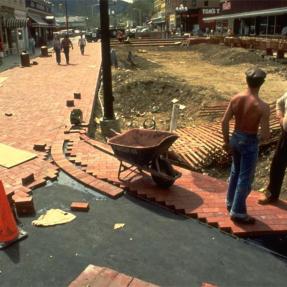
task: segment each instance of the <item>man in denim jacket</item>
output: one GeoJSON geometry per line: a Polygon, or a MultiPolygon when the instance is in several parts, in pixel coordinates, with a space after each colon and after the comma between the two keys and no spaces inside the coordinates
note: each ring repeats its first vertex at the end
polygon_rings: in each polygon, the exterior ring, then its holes
{"type": "Polygon", "coordinates": [[[277,100],[276,107],[276,115],[281,127],[281,133],[270,168],[270,175],[269,184],[265,193],[263,197],[257,202],[260,204],[266,204],[273,203],[278,201],[285,173],[287,165],[287,92],[282,97],[277,100]]]}
{"type": "Polygon", "coordinates": [[[258,155],[258,130],[261,125],[261,140],[265,140],[270,136],[269,123],[270,110],[269,105],[259,98],[259,92],[260,88],[264,82],[266,74],[263,70],[256,68],[252,68],[246,71],[247,90],[236,95],[232,98],[229,104],[222,120],[222,131],[224,140],[224,144],[223,148],[228,152],[232,154],[232,164],[227,195],[227,208],[233,221],[244,224],[253,224],[256,220],[247,214],[246,199],[251,191],[251,187],[255,173],[256,163],[258,155]],[[235,125],[234,132],[229,140],[229,122],[235,116],[235,125]]]}

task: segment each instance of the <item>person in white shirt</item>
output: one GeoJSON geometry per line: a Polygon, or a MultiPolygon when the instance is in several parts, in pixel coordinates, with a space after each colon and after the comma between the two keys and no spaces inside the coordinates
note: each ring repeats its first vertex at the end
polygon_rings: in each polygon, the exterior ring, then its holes
{"type": "Polygon", "coordinates": [[[84,55],[84,52],[86,44],[86,40],[83,36],[82,34],[78,42],[78,46],[80,47],[81,54],[84,55]]]}
{"type": "Polygon", "coordinates": [[[53,44],[53,48],[56,55],[56,60],[58,65],[62,64],[61,63],[61,41],[59,36],[57,35],[56,34],[53,44]]]}
{"type": "Polygon", "coordinates": [[[276,107],[276,115],[281,127],[281,133],[270,168],[269,184],[263,197],[263,198],[259,199],[258,203],[262,205],[272,203],[278,201],[285,174],[286,169],[287,165],[287,91],[282,97],[277,100],[276,107]]]}

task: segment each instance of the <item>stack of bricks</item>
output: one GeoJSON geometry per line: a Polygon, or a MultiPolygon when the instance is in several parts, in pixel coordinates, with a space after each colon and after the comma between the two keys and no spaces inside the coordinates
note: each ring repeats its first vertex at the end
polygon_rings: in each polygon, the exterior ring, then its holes
{"type": "Polygon", "coordinates": [[[15,209],[16,207],[17,214],[19,217],[24,216],[28,216],[33,215],[35,214],[35,210],[34,205],[33,198],[27,194],[23,195],[24,194],[15,193],[17,194],[14,194],[12,198],[13,198],[15,209]]]}
{"type": "Polygon", "coordinates": [[[29,216],[35,214],[35,211],[33,199],[30,193],[31,189],[27,187],[26,186],[34,182],[34,175],[33,173],[29,173],[27,174],[23,174],[22,179],[22,184],[23,186],[18,188],[14,191],[14,195],[12,197],[12,201],[16,209],[17,214],[19,217],[22,216],[29,216]]]}

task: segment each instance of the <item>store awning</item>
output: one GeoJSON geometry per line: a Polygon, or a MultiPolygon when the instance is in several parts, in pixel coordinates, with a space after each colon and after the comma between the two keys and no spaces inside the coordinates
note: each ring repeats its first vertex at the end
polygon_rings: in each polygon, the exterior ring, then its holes
{"type": "Polygon", "coordinates": [[[4,23],[5,27],[8,28],[12,29],[14,28],[18,28],[25,27],[27,24],[28,20],[25,18],[17,18],[11,17],[7,19],[6,20],[4,23]]]}
{"type": "Polygon", "coordinates": [[[261,10],[245,12],[240,13],[228,14],[210,17],[203,18],[203,21],[208,22],[223,20],[233,19],[238,18],[248,18],[260,16],[273,16],[278,15],[287,14],[287,7],[283,7],[281,8],[277,8],[261,10]]]}
{"type": "Polygon", "coordinates": [[[33,20],[32,25],[32,27],[49,27],[50,25],[42,18],[38,15],[34,14],[28,14],[29,18],[31,18],[32,22],[33,20]]]}

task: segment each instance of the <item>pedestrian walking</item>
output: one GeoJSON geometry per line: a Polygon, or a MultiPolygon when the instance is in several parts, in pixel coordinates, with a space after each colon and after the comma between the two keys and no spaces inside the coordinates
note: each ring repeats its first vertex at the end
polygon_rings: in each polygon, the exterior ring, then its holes
{"type": "Polygon", "coordinates": [[[82,34],[78,42],[78,46],[80,47],[81,54],[84,55],[84,53],[85,47],[87,43],[86,44],[86,40],[83,36],[82,34]]]}
{"type": "Polygon", "coordinates": [[[54,39],[53,46],[54,51],[56,55],[56,61],[59,66],[61,63],[61,43],[60,38],[57,34],[54,39]]]}
{"type": "Polygon", "coordinates": [[[281,134],[278,142],[276,148],[274,156],[271,164],[269,178],[269,183],[267,188],[264,194],[263,198],[259,199],[258,203],[263,205],[276,202],[279,198],[287,165],[287,92],[282,97],[277,100],[276,105],[276,115],[279,121],[281,128],[281,134]]]}
{"type": "Polygon", "coordinates": [[[116,50],[113,48],[112,48],[110,52],[111,58],[111,65],[115,67],[116,68],[118,68],[118,62],[116,50]]]}
{"type": "Polygon", "coordinates": [[[71,41],[68,36],[69,35],[65,35],[65,36],[61,43],[61,48],[63,51],[65,55],[66,63],[68,66],[69,64],[69,56],[70,46],[73,50],[73,45],[71,41]]]}
{"type": "Polygon", "coordinates": [[[231,220],[244,224],[251,224],[255,223],[255,219],[247,214],[246,200],[251,191],[251,187],[255,173],[256,163],[258,155],[258,142],[259,140],[257,135],[260,124],[261,128],[260,140],[265,141],[270,135],[269,122],[270,110],[269,105],[259,98],[259,90],[265,80],[266,74],[263,70],[257,68],[253,68],[246,71],[247,90],[236,95],[232,98],[229,104],[222,120],[222,131],[224,140],[224,144],[223,148],[228,152],[232,154],[232,165],[229,180],[229,184],[227,194],[227,209],[230,213],[231,220]],[[234,131],[229,142],[229,121],[235,116],[235,126],[234,131]]]}

